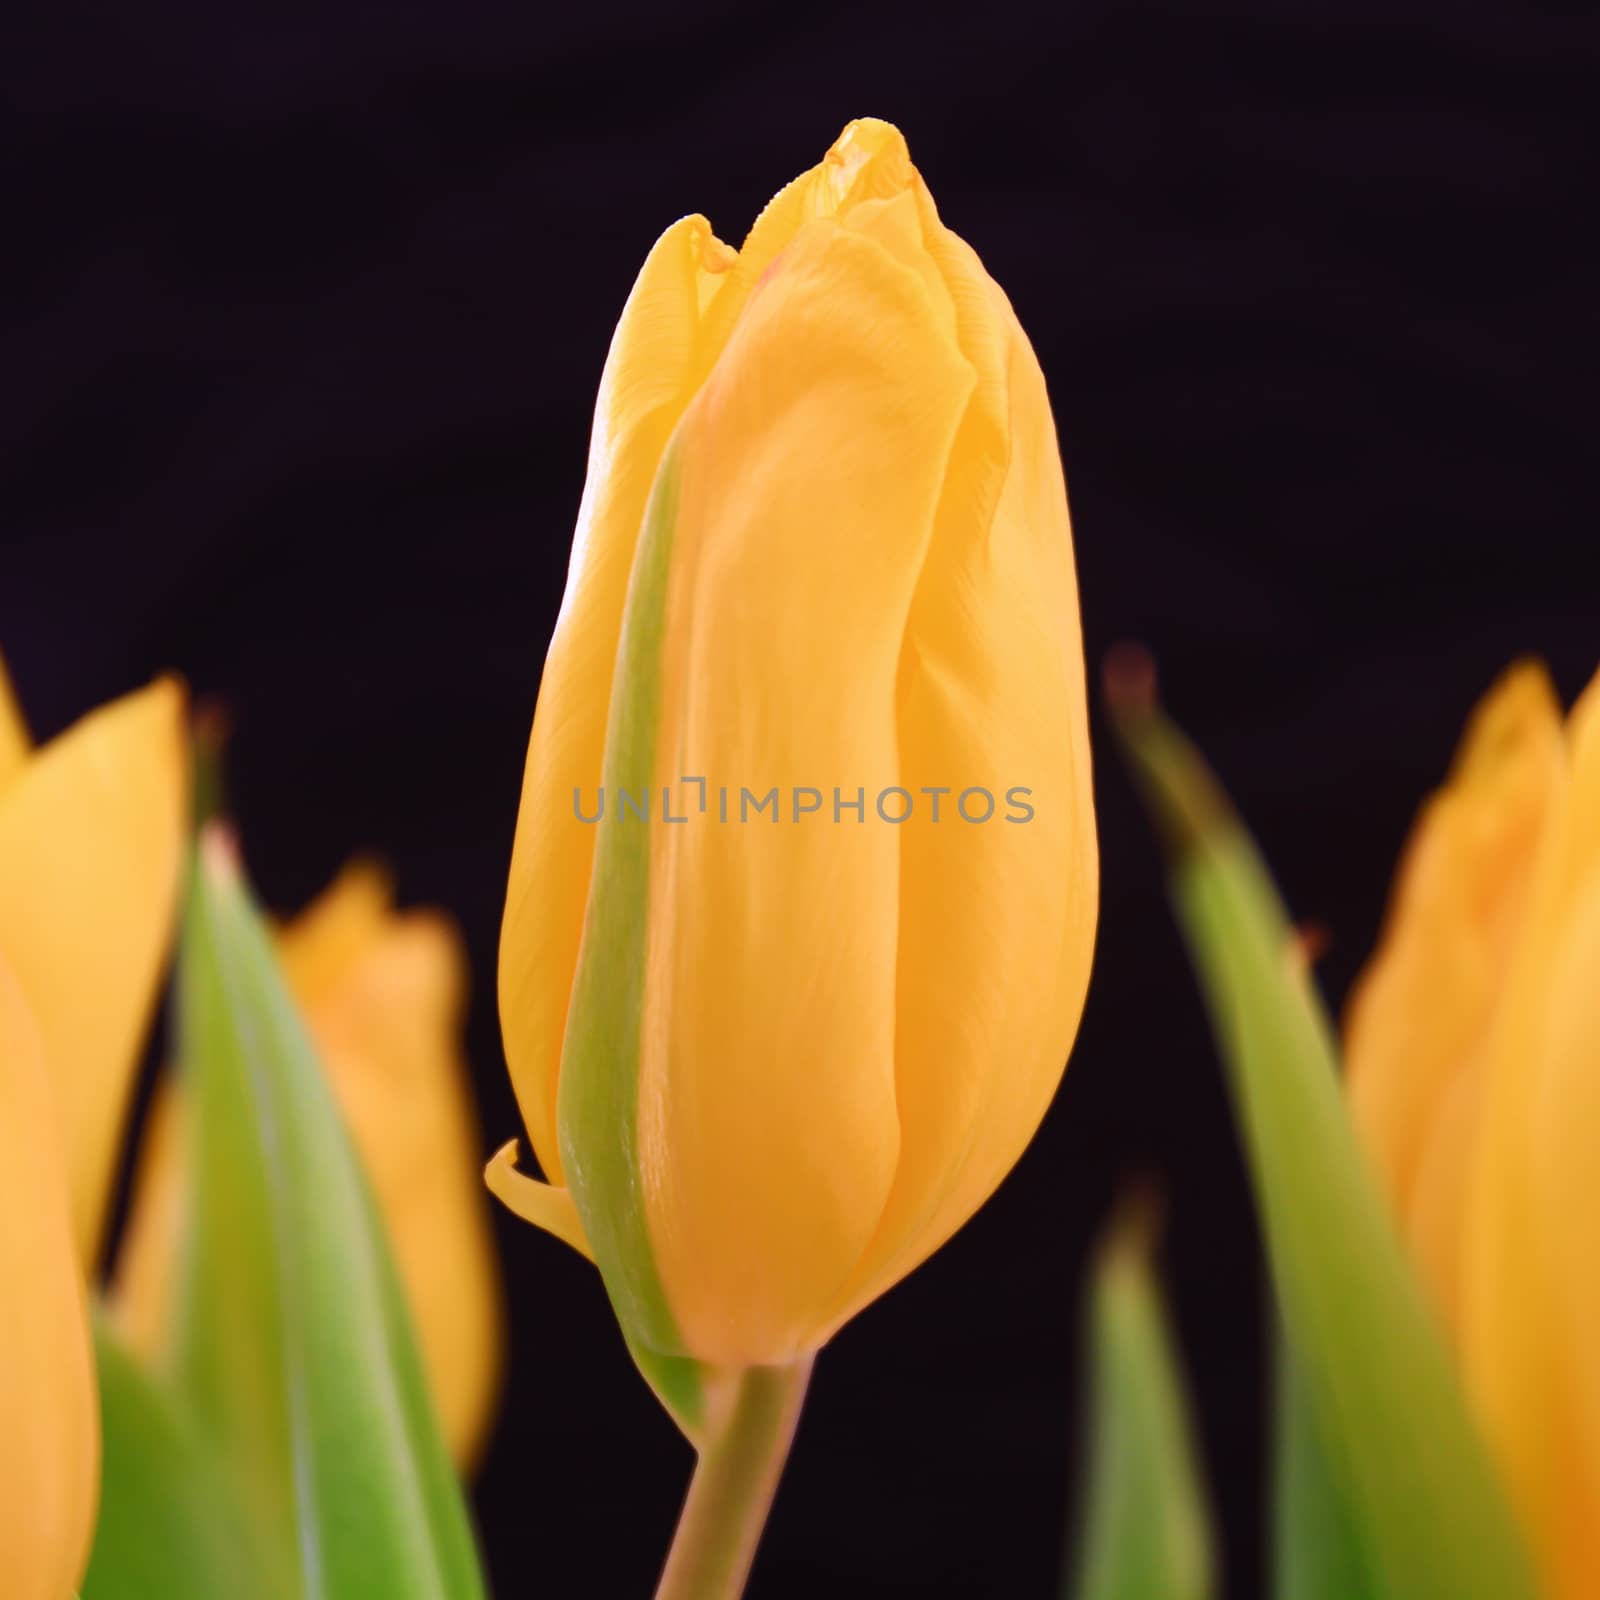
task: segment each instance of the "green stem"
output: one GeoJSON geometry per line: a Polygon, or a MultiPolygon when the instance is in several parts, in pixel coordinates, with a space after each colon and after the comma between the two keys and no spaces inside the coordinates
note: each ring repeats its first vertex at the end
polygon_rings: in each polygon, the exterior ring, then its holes
{"type": "Polygon", "coordinates": [[[743,1590],[793,1438],[814,1359],[809,1356],[789,1367],[753,1367],[730,1373],[709,1388],[704,1433],[698,1460],[655,1600],[737,1600],[743,1590]]]}

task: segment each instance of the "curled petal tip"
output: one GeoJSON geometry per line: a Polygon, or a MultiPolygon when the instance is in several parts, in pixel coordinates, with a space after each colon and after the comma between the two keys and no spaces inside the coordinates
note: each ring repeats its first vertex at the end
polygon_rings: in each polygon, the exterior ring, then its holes
{"type": "Polygon", "coordinates": [[[849,123],[826,155],[824,162],[836,201],[841,203],[856,188],[863,174],[871,172],[873,179],[869,186],[872,191],[893,192],[910,185],[913,173],[908,144],[896,125],[881,119],[868,117],[856,119],[849,123]]]}
{"type": "Polygon", "coordinates": [[[686,219],[689,243],[701,270],[713,274],[723,274],[738,261],[738,250],[718,237],[708,219],[697,212],[686,219]]]}
{"type": "Polygon", "coordinates": [[[570,1190],[541,1182],[515,1170],[520,1141],[513,1138],[500,1147],[484,1168],[484,1181],[491,1193],[516,1215],[560,1239],[593,1262],[594,1256],[570,1190]]]}

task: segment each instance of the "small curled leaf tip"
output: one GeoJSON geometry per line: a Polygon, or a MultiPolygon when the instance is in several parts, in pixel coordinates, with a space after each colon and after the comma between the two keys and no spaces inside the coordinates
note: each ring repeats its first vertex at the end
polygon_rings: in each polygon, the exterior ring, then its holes
{"type": "Polygon", "coordinates": [[[1102,684],[1107,705],[1116,716],[1148,716],[1154,712],[1158,703],[1158,674],[1154,657],[1146,647],[1134,641],[1124,641],[1115,645],[1106,653],[1102,668],[1102,684]]]}
{"type": "Polygon", "coordinates": [[[1132,772],[1170,854],[1180,859],[1236,825],[1231,806],[1199,753],[1164,713],[1158,697],[1158,676],[1153,657],[1143,646],[1131,642],[1117,645],[1106,654],[1102,670],[1105,699],[1113,727],[1129,759],[1132,772]]]}
{"type": "Polygon", "coordinates": [[[1124,1183],[1118,1195],[1113,1214],[1104,1232],[1101,1248],[1105,1262],[1126,1261],[1144,1265],[1153,1257],[1165,1227],[1167,1206],[1163,1190],[1154,1175],[1142,1174],[1134,1176],[1124,1183]]]}
{"type": "Polygon", "coordinates": [[[236,884],[242,877],[242,864],[237,832],[231,823],[214,819],[204,823],[199,830],[198,847],[201,861],[206,872],[219,883],[236,884]]]}
{"type": "Polygon", "coordinates": [[[222,698],[208,695],[200,698],[194,704],[191,720],[191,733],[196,746],[210,753],[220,754],[227,744],[233,729],[233,717],[230,707],[222,698]]]}
{"type": "Polygon", "coordinates": [[[202,825],[226,812],[224,771],[225,751],[232,729],[232,717],[224,701],[215,697],[205,697],[194,704],[190,720],[190,735],[193,765],[193,815],[197,825],[202,825]]]}

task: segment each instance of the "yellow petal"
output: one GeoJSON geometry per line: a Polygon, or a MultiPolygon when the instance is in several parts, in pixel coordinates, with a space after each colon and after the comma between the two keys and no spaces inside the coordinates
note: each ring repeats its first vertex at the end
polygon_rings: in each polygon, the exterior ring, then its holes
{"type": "Polygon", "coordinates": [[[0,657],[0,796],[20,774],[32,753],[33,747],[27,724],[9,679],[3,657],[0,657]]]}
{"type": "Polygon", "coordinates": [[[94,1260],[131,1082],[171,932],[185,823],[187,764],[182,728],[183,692],[165,680],[93,713],[44,747],[0,797],[0,952],[9,960],[43,1032],[66,1140],[75,1237],[85,1265],[94,1260]]]}
{"type": "Polygon", "coordinates": [[[924,1259],[973,1213],[1009,1170],[1038,1125],[1059,1081],[1081,1012],[1095,938],[1098,872],[1079,609],[1065,489],[1043,375],[1010,306],[968,246],[944,229],[924,192],[921,227],[957,311],[961,344],[979,375],[978,389],[951,454],[933,542],[913,602],[897,690],[900,759],[904,773],[949,788],[938,823],[928,805],[902,826],[895,1054],[902,1151],[882,1223],[853,1278],[844,1316],[924,1259]],[[963,819],[986,812],[992,795],[995,815],[979,825],[963,819]],[[1012,787],[1028,790],[1015,807],[1005,797],[1012,787]]]}
{"type": "Polygon", "coordinates": [[[72,1233],[63,1146],[40,1034],[15,979],[0,960],[0,1358],[0,1550],[4,1563],[6,1594],[14,1600],[61,1600],[72,1593],[88,1559],[98,1491],[99,1423],[85,1293],[72,1233]]]}
{"type": "Polygon", "coordinates": [[[720,1364],[783,1361],[810,1347],[871,1236],[893,1178],[899,1143],[894,1097],[895,979],[900,887],[898,830],[878,820],[737,821],[743,788],[789,796],[801,785],[874,797],[901,778],[894,696],[909,609],[934,526],[946,464],[974,379],[953,337],[954,310],[914,262],[898,220],[879,212],[857,227],[826,215],[801,225],[752,294],[720,360],[681,424],[682,488],[672,543],[661,669],[658,786],[690,773],[729,787],[735,820],[652,827],[646,984],[638,1086],[640,1174],[659,1273],[688,1352],[720,1364]]]}
{"type": "Polygon", "coordinates": [[[501,936],[499,1002],[507,1058],[525,1125],[544,1173],[559,1185],[561,1166],[556,1130],[558,1066],[593,859],[593,831],[574,819],[574,790],[592,807],[601,772],[606,720],[625,595],[643,511],[663,448],[715,351],[706,321],[715,287],[734,257],[700,217],[688,217],[665,232],[644,264],[614,336],[597,401],[587,477],[565,594],[543,673],[527,758],[501,936]]]}
{"type": "Polygon", "coordinates": [[[821,162],[783,187],[762,210],[727,269],[727,286],[708,316],[713,353],[720,352],[754,288],[803,227],[816,220],[842,215],[867,202],[907,194],[918,181],[904,137],[892,124],[867,117],[849,123],[821,162]]]}
{"type": "Polygon", "coordinates": [[[1523,921],[1532,864],[1560,785],[1564,762],[1560,708],[1543,667],[1528,662],[1509,669],[1475,712],[1447,784],[1426,806],[1409,841],[1379,948],[1354,990],[1345,1021],[1345,1051],[1353,1111],[1371,1157],[1402,1214],[1408,1214],[1428,1134],[1449,1087],[1481,1049],[1523,921]]]}
{"type": "Polygon", "coordinates": [[[1431,1122],[1425,1134],[1401,1224],[1413,1258],[1447,1330],[1453,1332],[1460,1326],[1462,1261],[1483,1090],[1483,1066],[1480,1049],[1440,1092],[1431,1122]]]}
{"type": "MultiPolygon", "coordinates": [[[[1531,1113],[1532,1146],[1539,1154],[1530,1171],[1532,1233],[1522,1242],[1525,1252],[1540,1258],[1548,1281],[1555,1347],[1543,1353],[1543,1363],[1563,1385],[1559,1436],[1564,1454],[1536,1492],[1561,1496],[1554,1506],[1541,1508],[1543,1522],[1555,1532],[1553,1571],[1583,1578],[1556,1591],[1564,1598],[1590,1594],[1600,1571],[1600,1526],[1594,1511],[1600,1504],[1600,1373],[1594,1354],[1600,1347],[1600,1279],[1596,1272],[1596,1234],[1600,1224],[1600,1014],[1595,978],[1600,972],[1600,860],[1589,865],[1573,917],[1566,923],[1547,978],[1543,1039],[1544,1069],[1531,1113]]],[[[1599,783],[1592,798],[1600,804],[1599,783]]]]}
{"type": "Polygon", "coordinates": [[[302,1008],[310,1010],[335,993],[366,953],[382,942],[394,910],[395,896],[391,876],[374,861],[359,859],[344,866],[333,884],[278,932],[277,949],[288,982],[302,1008]]]}
{"type": "Polygon", "coordinates": [[[515,1214],[566,1243],[590,1260],[594,1258],[570,1191],[534,1180],[517,1171],[518,1141],[512,1138],[496,1152],[485,1168],[484,1177],[487,1188],[515,1214]]]}
{"type": "Polygon", "coordinates": [[[1595,1023],[1593,975],[1600,944],[1600,684],[1597,679],[1571,718],[1569,772],[1533,865],[1523,932],[1508,968],[1487,1046],[1485,1086],[1463,1256],[1463,1353],[1468,1387],[1520,1509],[1552,1595],[1568,1600],[1590,1593],[1600,1564],[1600,1538],[1592,1512],[1600,1497],[1600,1400],[1591,1368],[1597,1304],[1592,1291],[1592,1237],[1597,1208],[1593,1158],[1600,1132],[1600,1100],[1593,1087],[1600,1062],[1600,1030],[1595,1023]]]}
{"type": "Polygon", "coordinates": [[[129,1350],[152,1370],[161,1370],[168,1358],[169,1298],[173,1292],[187,1199],[184,1161],[186,1106],[179,1077],[168,1072],[160,1078],[139,1138],[127,1220],[118,1246],[108,1301],[129,1350]]]}

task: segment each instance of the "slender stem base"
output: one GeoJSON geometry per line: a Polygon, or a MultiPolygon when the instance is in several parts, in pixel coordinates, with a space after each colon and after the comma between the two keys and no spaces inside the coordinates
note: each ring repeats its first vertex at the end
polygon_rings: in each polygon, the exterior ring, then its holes
{"type": "Polygon", "coordinates": [[[743,1591],[793,1438],[814,1360],[811,1356],[791,1366],[751,1368],[731,1373],[708,1397],[706,1425],[698,1461],[656,1595],[656,1600],[737,1600],[743,1591]]]}

